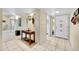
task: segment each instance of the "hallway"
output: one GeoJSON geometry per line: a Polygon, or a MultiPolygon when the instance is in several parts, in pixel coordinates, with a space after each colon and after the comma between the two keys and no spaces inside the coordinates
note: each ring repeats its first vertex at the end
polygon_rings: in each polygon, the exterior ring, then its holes
{"type": "Polygon", "coordinates": [[[36,9],[38,8],[32,8],[34,9],[30,8],[29,9],[27,8],[11,8],[13,9],[8,8],[4,8],[3,10],[2,25],[2,39],[1,44],[2,42],[2,47],[0,49],[2,51],[69,51],[78,50],[78,37],[77,33],[78,35],[78,27],[79,25],[73,25],[72,21],[71,23],[71,19],[73,16],[74,12],[72,12],[76,9],[72,8],[50,8],[52,9],[47,8],[43,9],[45,8],[36,9]],[[72,29],[75,28],[77,28],[77,29],[74,29],[74,30],[73,32],[72,29]],[[76,40],[74,39],[72,38],[76,38],[76,40]],[[76,33],[74,34],[74,32],[75,32],[76,33]],[[75,37],[73,36],[76,35],[75,37]],[[75,31],[77,31],[77,32],[76,32],[75,31]],[[29,43],[26,43],[27,42],[29,43]]]}
{"type": "Polygon", "coordinates": [[[1,0],[0,7],[0,59],[79,59],[79,1],[77,0],[45,0],[1,0]]]}

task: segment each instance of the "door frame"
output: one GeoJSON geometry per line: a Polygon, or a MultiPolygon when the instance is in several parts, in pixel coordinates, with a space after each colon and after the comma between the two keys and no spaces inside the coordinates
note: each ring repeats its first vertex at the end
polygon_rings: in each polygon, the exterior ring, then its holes
{"type": "Polygon", "coordinates": [[[47,17],[50,17],[50,21],[49,19],[50,23],[50,25],[49,23],[50,27],[49,26],[50,30],[49,28],[50,32],[48,34],[49,37],[51,37],[51,20],[51,16],[50,15],[46,15],[46,36],[47,34],[47,17]]]}
{"type": "MultiPolygon", "coordinates": [[[[59,15],[55,15],[54,19],[55,17],[55,20],[57,16],[60,16],[67,15],[69,20],[68,21],[68,39],[71,39],[70,38],[70,14],[63,14],[59,15]]],[[[56,19],[55,22],[55,30],[54,34],[55,32],[54,36],[62,39],[67,39],[67,38],[60,37],[56,36],[56,19]]]]}

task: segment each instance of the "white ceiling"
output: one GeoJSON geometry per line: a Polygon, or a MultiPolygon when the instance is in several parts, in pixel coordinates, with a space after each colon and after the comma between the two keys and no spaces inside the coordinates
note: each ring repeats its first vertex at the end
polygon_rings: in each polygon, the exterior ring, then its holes
{"type": "MultiPolygon", "coordinates": [[[[15,14],[18,15],[24,15],[32,12],[36,10],[35,8],[3,8],[3,15],[7,15],[10,16],[15,14]]],[[[71,14],[71,12],[75,9],[73,8],[45,8],[43,9],[44,11],[45,12],[49,15],[54,16],[52,15],[56,15],[56,12],[56,11],[60,11],[59,12],[57,15],[62,14],[71,14]]]]}
{"type": "Polygon", "coordinates": [[[71,14],[75,8],[45,8],[44,10],[47,14],[52,16],[56,15],[65,14],[71,14]],[[56,13],[56,11],[59,11],[59,13],[56,13]]]}
{"type": "Polygon", "coordinates": [[[32,12],[36,10],[37,9],[31,8],[3,8],[3,15],[7,15],[10,16],[15,14],[21,16],[19,15],[24,15],[32,12]]]}

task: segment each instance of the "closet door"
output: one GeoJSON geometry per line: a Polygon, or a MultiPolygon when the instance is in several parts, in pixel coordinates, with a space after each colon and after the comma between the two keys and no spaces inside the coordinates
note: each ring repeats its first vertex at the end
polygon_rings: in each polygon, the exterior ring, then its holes
{"type": "Polygon", "coordinates": [[[55,30],[55,36],[68,39],[69,37],[69,15],[60,15],[56,16],[56,22],[55,27],[56,25],[55,30]]]}

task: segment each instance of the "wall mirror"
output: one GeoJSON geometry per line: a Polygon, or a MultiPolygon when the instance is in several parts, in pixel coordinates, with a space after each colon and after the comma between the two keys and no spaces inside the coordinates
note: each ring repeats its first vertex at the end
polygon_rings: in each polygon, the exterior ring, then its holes
{"type": "Polygon", "coordinates": [[[31,31],[35,31],[34,21],[35,19],[34,20],[34,15],[30,16],[28,16],[27,21],[27,29],[31,31]]]}

